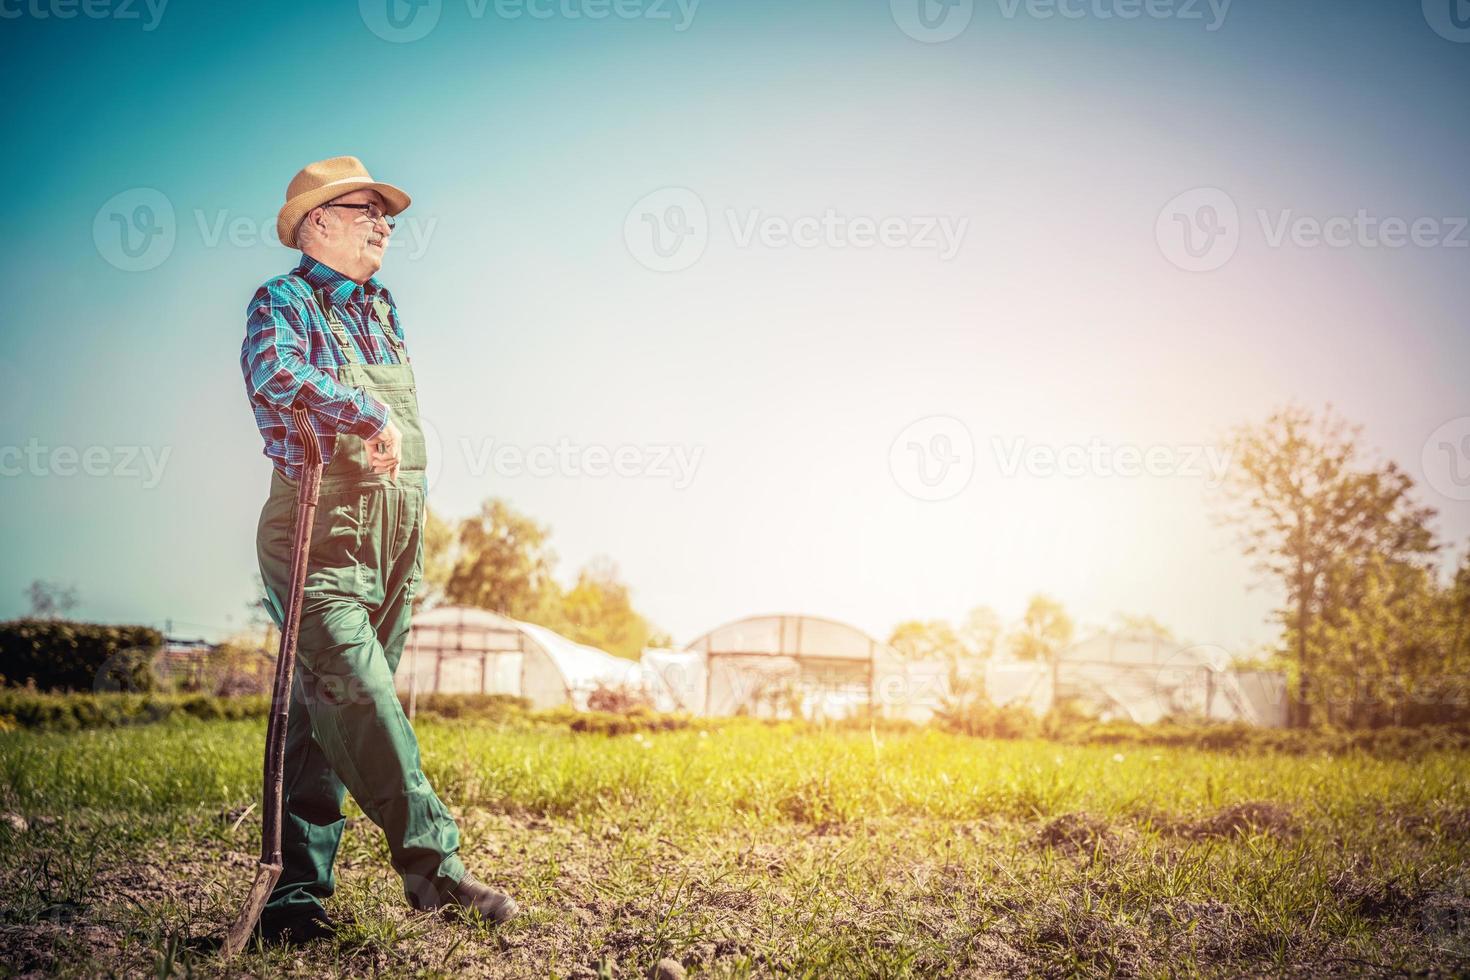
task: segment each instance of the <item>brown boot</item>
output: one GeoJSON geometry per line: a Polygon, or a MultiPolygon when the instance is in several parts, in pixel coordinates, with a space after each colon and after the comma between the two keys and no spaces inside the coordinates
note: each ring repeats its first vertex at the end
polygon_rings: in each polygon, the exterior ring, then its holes
{"type": "Polygon", "coordinates": [[[496,891],[476,879],[473,874],[467,873],[461,881],[442,894],[441,910],[459,907],[467,909],[489,924],[502,924],[517,915],[518,905],[509,895],[496,891]]]}

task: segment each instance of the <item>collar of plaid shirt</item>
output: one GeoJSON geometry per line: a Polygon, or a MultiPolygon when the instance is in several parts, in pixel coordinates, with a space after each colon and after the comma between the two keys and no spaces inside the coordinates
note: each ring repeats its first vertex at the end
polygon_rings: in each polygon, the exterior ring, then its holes
{"type": "Polygon", "coordinates": [[[334,305],[360,307],[384,290],[382,285],[374,276],[361,286],[350,278],[319,261],[303,253],[301,261],[292,273],[305,280],[313,290],[324,289],[334,305]]]}

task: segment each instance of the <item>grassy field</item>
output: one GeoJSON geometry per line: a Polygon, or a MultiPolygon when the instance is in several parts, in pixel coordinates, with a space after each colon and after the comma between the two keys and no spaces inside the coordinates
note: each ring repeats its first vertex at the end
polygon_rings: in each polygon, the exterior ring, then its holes
{"type": "Polygon", "coordinates": [[[1438,749],[1408,760],[1354,752],[1326,755],[994,741],[930,732],[819,731],[738,721],[710,729],[603,736],[540,725],[424,720],[418,723],[428,775],[462,821],[466,864],[522,901],[522,917],[494,931],[409,912],[376,829],[350,808],[333,911],[346,924],[335,941],[293,950],[252,951],[232,965],[192,951],[193,940],[223,931],[251,878],[260,825],[255,811],[263,722],[190,720],[73,734],[1,733],[0,974],[584,977],[645,975],[659,959],[676,959],[691,976],[1292,975],[1464,975],[1470,965],[1470,753],[1438,749]]]}

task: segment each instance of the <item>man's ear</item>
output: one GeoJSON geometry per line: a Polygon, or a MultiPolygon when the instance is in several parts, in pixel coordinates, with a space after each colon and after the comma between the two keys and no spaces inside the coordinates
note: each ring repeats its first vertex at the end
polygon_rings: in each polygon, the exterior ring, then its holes
{"type": "Polygon", "coordinates": [[[307,214],[304,220],[304,224],[309,224],[318,238],[323,237],[326,232],[326,208],[320,205],[311,209],[307,214]]]}

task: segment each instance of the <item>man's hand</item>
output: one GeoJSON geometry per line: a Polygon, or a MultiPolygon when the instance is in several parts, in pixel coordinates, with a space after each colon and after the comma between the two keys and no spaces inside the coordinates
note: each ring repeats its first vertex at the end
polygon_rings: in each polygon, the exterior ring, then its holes
{"type": "Polygon", "coordinates": [[[396,480],[401,459],[401,432],[390,419],[382,430],[368,441],[369,459],[372,470],[376,473],[388,473],[391,479],[396,480]]]}

